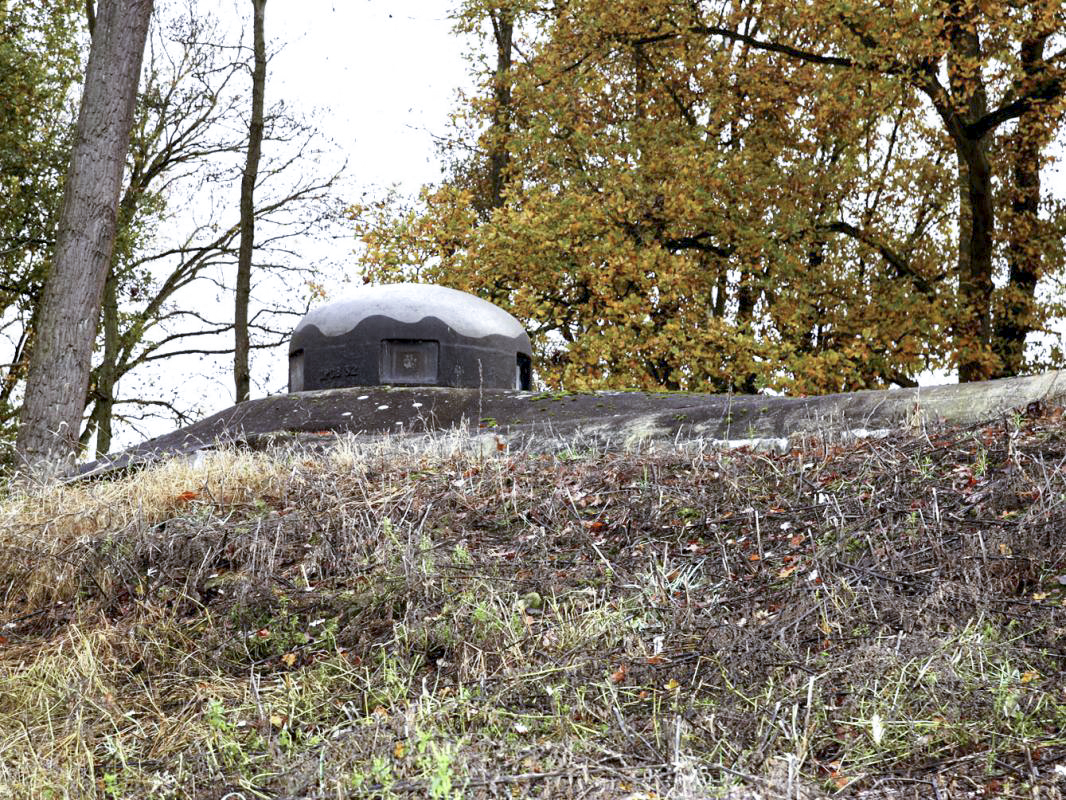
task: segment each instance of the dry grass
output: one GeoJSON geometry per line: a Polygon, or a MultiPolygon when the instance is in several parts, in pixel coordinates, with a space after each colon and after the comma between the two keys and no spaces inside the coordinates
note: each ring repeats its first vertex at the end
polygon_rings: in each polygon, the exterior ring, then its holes
{"type": "Polygon", "coordinates": [[[496,450],[493,440],[443,436],[419,441],[339,442],[329,451],[227,452],[194,464],[175,461],[111,482],[9,488],[1,506],[0,797],[24,798],[649,797],[1061,797],[1066,781],[1066,607],[1066,426],[1057,412],[978,428],[833,446],[814,442],[785,456],[685,446],[628,454],[562,444],[548,452],[496,450]]]}

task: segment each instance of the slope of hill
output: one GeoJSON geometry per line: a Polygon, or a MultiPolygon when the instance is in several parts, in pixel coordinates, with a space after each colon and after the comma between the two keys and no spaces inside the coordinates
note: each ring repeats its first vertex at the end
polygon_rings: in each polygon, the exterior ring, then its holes
{"type": "Polygon", "coordinates": [[[372,442],[347,438],[321,453],[298,448],[210,453],[195,464],[175,459],[109,482],[9,487],[1,506],[0,796],[18,798],[582,797],[587,798],[1061,796],[1066,784],[1066,428],[1060,411],[1035,407],[986,426],[910,433],[847,444],[813,439],[785,454],[719,450],[697,442],[624,452],[572,439],[550,453],[481,446],[452,433],[372,442]]]}

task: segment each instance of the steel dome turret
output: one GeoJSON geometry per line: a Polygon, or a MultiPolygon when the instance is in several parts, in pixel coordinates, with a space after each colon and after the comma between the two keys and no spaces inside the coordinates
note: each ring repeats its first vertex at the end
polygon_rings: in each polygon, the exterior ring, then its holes
{"type": "Polygon", "coordinates": [[[468,293],[435,285],[405,283],[364,287],[345,298],[314,309],[301,320],[291,336],[289,351],[289,392],[356,386],[387,385],[530,389],[532,350],[529,338],[519,321],[501,308],[468,293]]]}

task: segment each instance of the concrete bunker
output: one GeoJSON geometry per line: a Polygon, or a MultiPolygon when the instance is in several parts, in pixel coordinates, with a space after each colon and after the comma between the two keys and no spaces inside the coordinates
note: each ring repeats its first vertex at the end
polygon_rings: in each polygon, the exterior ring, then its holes
{"type": "Polygon", "coordinates": [[[405,283],[363,287],[348,297],[313,310],[300,320],[289,342],[289,392],[371,385],[430,386],[530,390],[532,381],[532,353],[529,337],[518,320],[502,309],[473,295],[441,286],[405,283]]]}

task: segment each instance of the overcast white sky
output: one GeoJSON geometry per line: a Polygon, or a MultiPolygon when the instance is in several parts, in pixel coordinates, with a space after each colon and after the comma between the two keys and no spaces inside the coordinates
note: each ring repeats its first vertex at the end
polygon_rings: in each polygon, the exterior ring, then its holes
{"type": "Polygon", "coordinates": [[[266,25],[269,38],[283,49],[271,62],[268,89],[271,99],[282,99],[305,112],[317,111],[315,122],[338,146],[348,160],[348,178],[358,186],[399,184],[411,191],[441,176],[430,132],[443,134],[458,88],[468,80],[461,41],[452,34],[448,13],[453,4],[445,0],[284,0],[266,4],[266,25]]]}

